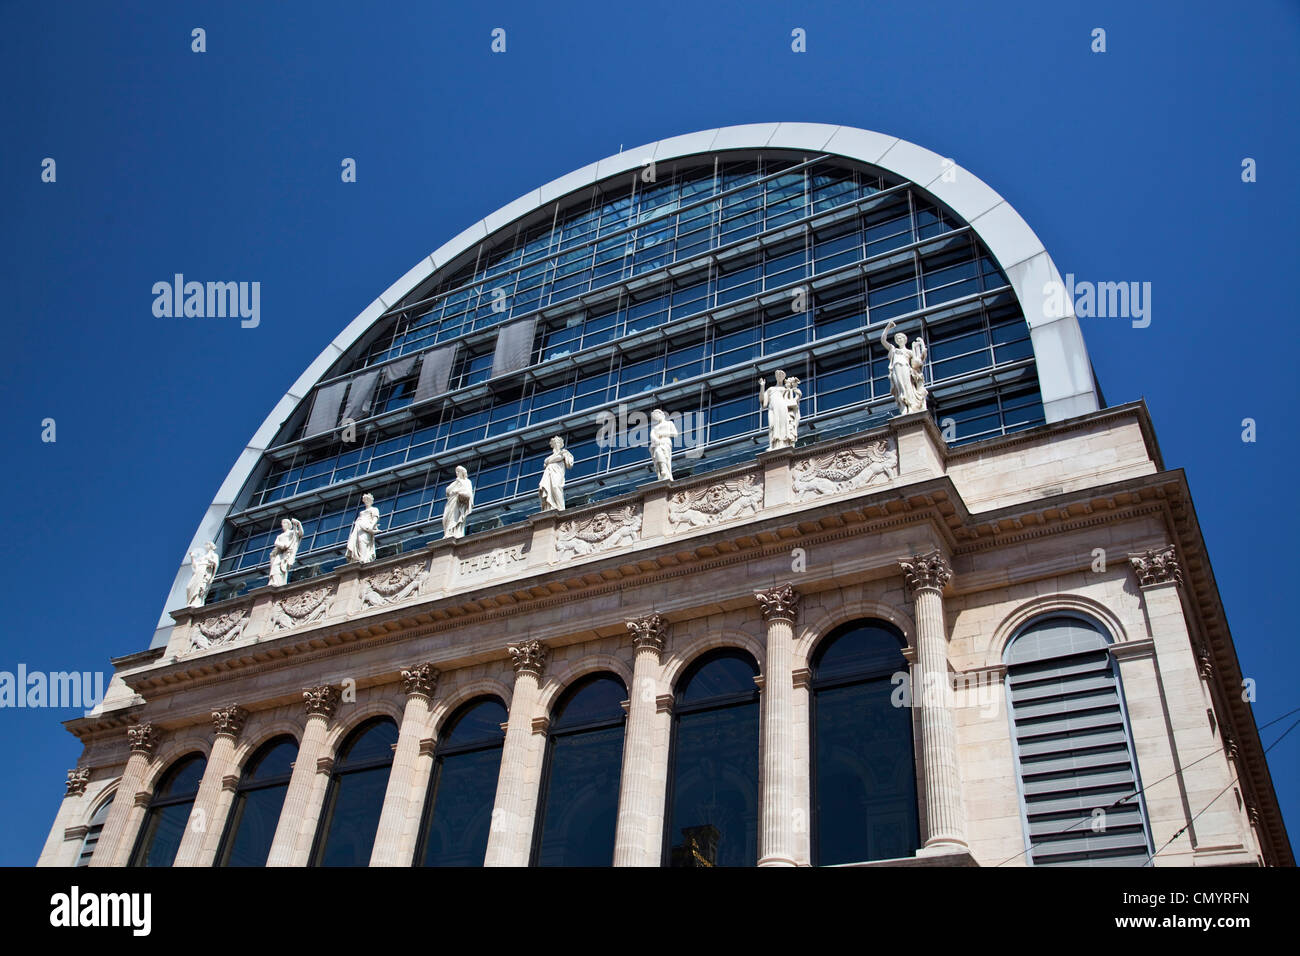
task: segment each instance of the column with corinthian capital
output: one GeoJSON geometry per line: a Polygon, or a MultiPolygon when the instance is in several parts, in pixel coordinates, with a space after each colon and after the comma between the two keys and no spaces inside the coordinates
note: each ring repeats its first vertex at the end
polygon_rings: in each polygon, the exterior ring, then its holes
{"type": "Polygon", "coordinates": [[[211,866],[215,857],[217,846],[233,796],[233,791],[225,787],[225,779],[234,772],[234,760],[236,745],[248,714],[236,704],[224,708],[212,712],[215,738],[192,810],[174,861],[173,866],[211,866]]]}
{"type": "Polygon", "coordinates": [[[662,823],[665,795],[664,788],[655,786],[654,748],[661,655],[666,643],[668,624],[660,614],[653,614],[648,617],[626,622],[635,650],[633,685],[629,690],[628,716],[624,746],[614,856],[614,866],[658,866],[662,855],[662,823]]]}
{"type": "Polygon", "coordinates": [[[144,723],[127,729],[130,752],[110,811],[89,865],[94,866],[126,866],[145,810],[137,799],[159,740],[159,734],[152,724],[144,723]]]}
{"type": "Polygon", "coordinates": [[[516,676],[511,701],[484,866],[526,866],[529,861],[534,812],[540,780],[541,746],[535,735],[533,724],[540,692],[540,682],[546,658],[546,648],[538,640],[529,640],[508,646],[516,676]]]}
{"type": "Polygon", "coordinates": [[[919,711],[921,729],[927,828],[923,849],[938,852],[961,852],[967,850],[964,807],[957,763],[956,735],[948,671],[947,636],[942,591],[952,577],[951,567],[941,550],[936,549],[899,562],[913,600],[917,642],[916,684],[912,689],[912,703],[919,711]]]}
{"type": "Polygon", "coordinates": [[[339,701],[339,690],[328,684],[303,691],[306,720],[297,755],[268,858],[267,866],[306,866],[306,854],[299,851],[303,830],[313,833],[321,804],[315,797],[317,791],[316,778],[320,761],[323,756],[329,724],[339,701]]]}
{"type": "Polygon", "coordinates": [[[407,826],[409,816],[420,812],[424,787],[428,780],[429,759],[423,759],[425,767],[421,773],[421,741],[429,735],[432,703],[440,672],[429,663],[424,663],[401,672],[406,701],[372,854],[369,866],[410,867],[413,863],[415,829],[407,826]]]}
{"type": "Polygon", "coordinates": [[[794,627],[800,596],[791,585],[781,585],[756,593],[766,627],[766,663],[762,689],[763,703],[762,712],[761,757],[763,771],[760,816],[759,866],[797,866],[797,836],[795,822],[796,786],[794,776],[793,693],[793,661],[794,627]]]}

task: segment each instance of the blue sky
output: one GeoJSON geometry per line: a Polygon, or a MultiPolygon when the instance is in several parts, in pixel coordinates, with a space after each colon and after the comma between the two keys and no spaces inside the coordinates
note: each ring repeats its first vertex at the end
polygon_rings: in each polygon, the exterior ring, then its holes
{"type": "MultiPolygon", "coordinates": [[[[607,3],[318,3],[76,3],[0,5],[0,210],[0,281],[7,338],[4,490],[0,670],[89,670],[147,646],[177,564],[219,482],[274,403],[341,327],[425,254],[519,194],[619,149],[702,128],[779,120],[837,123],[890,133],[954,158],[1006,197],[1039,235],[1061,270],[1089,280],[1152,282],[1152,325],[1141,330],[1118,318],[1080,320],[1107,401],[1147,399],[1168,466],[1186,468],[1243,669],[1256,680],[1260,723],[1299,706],[1294,610],[1297,520],[1288,479],[1297,464],[1287,408],[1297,403],[1294,268],[1299,261],[1296,98],[1300,77],[1300,5],[1262,0],[1243,8],[1188,2],[607,3]],[[174,275],[261,282],[261,324],[253,330],[228,321],[154,318],[151,285],[174,275]],[[341,158],[357,159],[358,182],[340,182],[341,158]],[[507,30],[507,53],[489,52],[492,28],[507,30]],[[190,52],[192,28],[206,29],[207,53],[190,52]],[[1258,182],[1241,182],[1242,158],[1257,160],[1258,182]],[[790,31],[807,31],[807,53],[790,52],[790,31]],[[1093,28],[1107,30],[1107,53],[1090,51],[1093,28]],[[41,442],[42,419],[57,420],[57,442],[41,442]],[[56,159],[57,182],[41,183],[43,158],[56,159]],[[1244,417],[1257,420],[1257,442],[1240,440],[1244,417]]],[[[35,862],[81,745],[59,725],[71,711],[0,709],[0,865],[35,862]]],[[[1300,824],[1300,732],[1273,750],[1269,761],[1290,826],[1300,824]]],[[[1262,732],[1269,743],[1291,720],[1262,732]]]]}

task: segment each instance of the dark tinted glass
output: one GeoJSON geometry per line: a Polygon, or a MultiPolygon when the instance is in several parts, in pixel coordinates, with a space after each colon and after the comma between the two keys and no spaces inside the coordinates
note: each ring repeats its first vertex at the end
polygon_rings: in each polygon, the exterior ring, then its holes
{"type": "Polygon", "coordinates": [[[392,761],[392,746],[397,742],[398,728],[393,722],[385,720],[369,725],[362,729],[345,745],[336,769],[343,770],[380,760],[392,761]]]}
{"type": "Polygon", "coordinates": [[[608,866],[612,864],[624,733],[624,713],[619,703],[628,697],[623,683],[612,676],[599,675],[574,688],[561,703],[549,737],[543,796],[538,817],[540,832],[534,863],[544,866],[608,866]],[[583,729],[565,732],[576,726],[583,729]]]}
{"type": "Polygon", "coordinates": [[[397,726],[390,720],[385,719],[359,727],[342,749],[343,757],[336,766],[322,817],[322,834],[314,862],[319,866],[367,866],[372,851],[392,763],[392,745],[397,740],[397,726]]]}
{"type": "Polygon", "coordinates": [[[297,757],[298,745],[292,737],[283,737],[272,741],[265,745],[250,759],[247,767],[241,778],[241,785],[271,780],[278,777],[291,775],[293,763],[297,757]]]}
{"type": "Polygon", "coordinates": [[[217,864],[224,866],[264,866],[267,861],[292,772],[292,764],[297,757],[298,745],[294,738],[285,736],[266,743],[251,757],[241,778],[217,864]]]}
{"type": "Polygon", "coordinates": [[[484,861],[499,772],[504,736],[501,726],[509,716],[501,702],[493,698],[483,698],[468,703],[450,718],[440,740],[429,787],[424,845],[416,860],[426,866],[481,866],[484,861]]]}
{"type": "Polygon", "coordinates": [[[678,704],[688,704],[737,694],[756,693],[757,689],[753,679],[757,673],[757,668],[748,656],[729,655],[715,657],[699,666],[693,673],[685,676],[686,684],[678,693],[678,704]]]}
{"type": "Polygon", "coordinates": [[[907,665],[901,651],[903,644],[901,636],[892,628],[878,623],[859,623],[841,628],[822,642],[814,657],[813,670],[815,679],[851,675],[870,675],[884,672],[905,671],[907,665]]]}
{"type": "Polygon", "coordinates": [[[170,867],[174,861],[194,802],[190,801],[150,809],[145,826],[144,839],[133,865],[151,867],[170,867]]]}
{"type": "Polygon", "coordinates": [[[153,801],[174,798],[179,798],[189,794],[197,794],[203,773],[206,767],[206,760],[201,754],[193,754],[179,760],[167,773],[154,792],[153,801]]]}

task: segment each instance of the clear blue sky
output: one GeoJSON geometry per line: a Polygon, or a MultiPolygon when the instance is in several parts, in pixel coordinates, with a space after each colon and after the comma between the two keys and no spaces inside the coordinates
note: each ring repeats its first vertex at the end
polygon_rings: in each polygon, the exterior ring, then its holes
{"type": "MultiPolygon", "coordinates": [[[[89,670],[147,646],[179,560],[220,481],[276,400],[346,323],[425,254],[519,194],[619,149],[698,129],[749,122],[799,120],[858,126],[899,136],[956,159],[1007,198],[1037,232],[1061,269],[1083,279],[1152,282],[1152,325],[1140,330],[1117,318],[1081,322],[1107,401],[1147,400],[1168,465],[1186,468],[1244,671],[1257,680],[1260,723],[1299,705],[1294,419],[1297,397],[1294,271],[1300,260],[1297,95],[1300,7],[1292,0],[1258,0],[1244,9],[1213,2],[815,3],[318,3],[36,3],[0,5],[0,281],[8,346],[3,388],[5,444],[0,669],[89,670]],[[151,285],[174,275],[262,282],[262,324],[154,318],[151,285]],[[357,159],[358,183],[340,183],[341,158],[357,159]],[[507,53],[489,52],[491,28],[507,29],[507,53]],[[1258,160],[1258,183],[1241,183],[1242,158],[1258,160]],[[191,28],[207,30],[207,53],[191,53],[191,28]],[[1241,442],[1242,418],[1258,420],[1258,442],[1241,442]],[[790,52],[792,28],[807,30],[807,53],[790,52]],[[1107,53],[1090,52],[1092,28],[1107,30],[1107,53]],[[42,158],[57,160],[57,183],[40,182],[42,158]],[[41,419],[57,420],[57,443],[41,443],[41,419]]],[[[36,860],[81,745],[60,726],[70,711],[0,709],[0,865],[36,860]]],[[[1289,825],[1300,828],[1300,730],[1269,755],[1289,825]]],[[[1270,742],[1291,720],[1262,732],[1270,742]]]]}

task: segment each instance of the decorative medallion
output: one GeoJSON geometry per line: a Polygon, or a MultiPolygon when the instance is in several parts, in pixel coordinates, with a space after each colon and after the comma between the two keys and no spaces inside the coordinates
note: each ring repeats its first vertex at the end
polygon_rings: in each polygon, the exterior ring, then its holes
{"type": "Polygon", "coordinates": [[[584,519],[564,522],[558,526],[555,546],[557,554],[567,553],[574,556],[581,556],[612,549],[627,544],[635,543],[640,535],[642,518],[633,505],[613,511],[601,512],[584,519]]]}
{"type": "Polygon", "coordinates": [[[240,637],[249,620],[248,607],[232,609],[224,613],[207,616],[196,621],[190,630],[190,650],[203,649],[234,643],[240,637]]]}
{"type": "Polygon", "coordinates": [[[362,579],[360,585],[361,596],[360,600],[362,609],[385,606],[399,602],[413,595],[419,594],[427,577],[428,569],[425,560],[394,567],[362,579]]]}
{"type": "Polygon", "coordinates": [[[285,630],[316,622],[328,615],[336,587],[335,583],[319,587],[302,590],[273,600],[267,633],[285,630]]]}
{"type": "Polygon", "coordinates": [[[835,494],[868,486],[880,478],[885,481],[898,476],[898,456],[890,439],[886,438],[859,447],[845,448],[828,455],[805,458],[795,463],[792,469],[792,490],[796,500],[806,500],[824,495],[835,494]]]}
{"type": "Polygon", "coordinates": [[[715,483],[699,489],[678,491],[671,495],[668,502],[668,519],[670,530],[689,529],[723,522],[757,513],[763,506],[764,490],[756,474],[751,473],[729,480],[715,483]]]}

